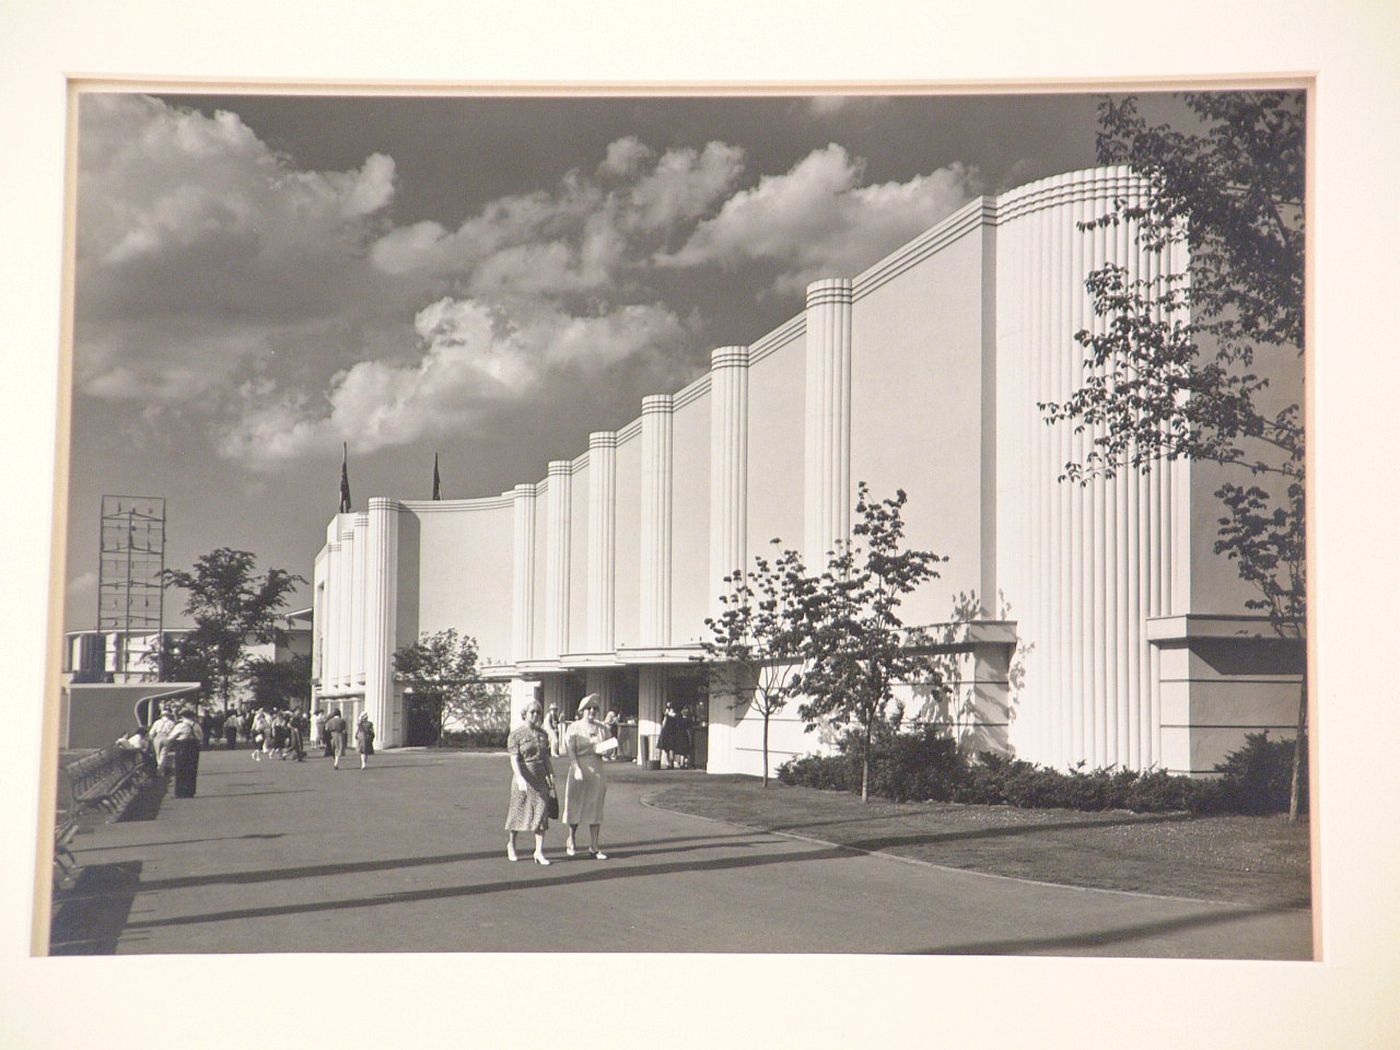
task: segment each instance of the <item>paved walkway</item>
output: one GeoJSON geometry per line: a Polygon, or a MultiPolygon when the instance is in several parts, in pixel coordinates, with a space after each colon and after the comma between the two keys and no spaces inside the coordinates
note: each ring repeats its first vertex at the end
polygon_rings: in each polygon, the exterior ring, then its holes
{"type": "Polygon", "coordinates": [[[665,951],[1028,954],[1307,959],[1311,949],[1307,912],[1233,906],[1040,885],[897,861],[656,809],[643,798],[685,773],[650,773],[615,765],[603,833],[609,861],[564,857],[562,827],[551,827],[546,846],[556,862],[545,869],[528,862],[528,838],[521,837],[523,861],[511,865],[503,855],[507,765],[504,755],[402,751],[377,755],[362,773],[353,754],[339,772],[318,756],[304,762],[254,762],[242,751],[204,754],[196,799],[165,798],[153,819],[102,826],[76,840],[74,855],[87,869],[83,890],[56,930],[54,951],[117,954],[354,951],[665,951]]]}

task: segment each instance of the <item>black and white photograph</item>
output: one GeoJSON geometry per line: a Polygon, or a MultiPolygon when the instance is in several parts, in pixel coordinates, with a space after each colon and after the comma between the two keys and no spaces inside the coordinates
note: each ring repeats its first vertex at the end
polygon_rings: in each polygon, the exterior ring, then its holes
{"type": "Polygon", "coordinates": [[[12,700],[0,786],[12,845],[0,1042],[18,1046],[572,1042],[587,1046],[1066,1045],[1387,1045],[1397,1031],[1389,743],[1400,731],[1382,640],[1400,560],[1392,549],[1395,373],[1381,316],[1397,267],[1383,248],[1397,213],[1382,185],[1400,74],[1380,59],[1397,13],[1303,1],[1275,20],[1234,2],[1186,3],[1168,21],[1080,0],[1055,13],[1015,1],[978,13],[880,0],[866,7],[643,12],[623,0],[535,15],[407,0],[400,11],[302,1],[110,12],[69,0],[0,14],[2,226],[15,234],[0,279],[11,336],[2,424],[12,461],[4,673],[12,700]]]}
{"type": "Polygon", "coordinates": [[[135,954],[301,951],[871,953],[1311,959],[1307,760],[1304,359],[1306,92],[1281,89],[1112,94],[439,97],[78,93],[72,423],[52,954],[135,954]],[[602,895],[628,916],[603,925],[578,902],[602,895]]]}

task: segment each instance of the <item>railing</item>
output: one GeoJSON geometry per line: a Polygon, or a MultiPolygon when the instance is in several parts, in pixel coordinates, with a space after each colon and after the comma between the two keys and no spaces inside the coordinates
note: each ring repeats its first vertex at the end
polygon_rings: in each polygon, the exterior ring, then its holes
{"type": "Polygon", "coordinates": [[[55,844],[55,884],[60,887],[73,878],[77,865],[69,846],[85,815],[99,811],[105,813],[107,822],[118,820],[141,790],[154,776],[153,765],[144,753],[137,750],[110,746],[62,764],[59,773],[55,844]]]}

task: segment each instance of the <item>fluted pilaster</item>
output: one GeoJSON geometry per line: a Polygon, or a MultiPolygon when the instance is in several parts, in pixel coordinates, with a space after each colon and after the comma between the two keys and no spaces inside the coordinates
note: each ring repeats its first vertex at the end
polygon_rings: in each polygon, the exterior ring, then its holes
{"type": "Polygon", "coordinates": [[[615,675],[609,670],[602,668],[590,668],[585,671],[585,687],[586,693],[597,693],[600,700],[600,714],[605,714],[614,706],[616,687],[615,675]]]}
{"type": "Polygon", "coordinates": [[[637,761],[640,765],[645,754],[654,757],[655,746],[664,712],[666,677],[667,670],[664,666],[644,665],[639,668],[638,715],[638,727],[639,741],[637,761]],[[640,744],[640,740],[649,740],[649,747],[644,749],[640,744]]]}
{"type": "Polygon", "coordinates": [[[547,477],[546,528],[545,653],[545,658],[558,658],[569,645],[571,534],[571,465],[569,461],[552,461],[548,464],[547,477]]]}
{"type": "Polygon", "coordinates": [[[748,348],[744,346],[729,346],[713,350],[711,358],[711,389],[710,590],[712,615],[718,615],[721,610],[718,599],[725,589],[723,578],[733,572],[746,569],[747,508],[748,348]]]}
{"type": "Polygon", "coordinates": [[[671,644],[671,627],[673,448],[673,399],[671,395],[656,395],[643,398],[641,421],[641,490],[640,623],[641,645],[648,647],[663,647],[671,644]]]}
{"type": "Polygon", "coordinates": [[[611,652],[615,649],[616,505],[616,474],[617,438],[614,432],[594,432],[589,439],[589,511],[587,579],[588,583],[588,649],[593,652],[611,652]]]}
{"type": "Polygon", "coordinates": [[[353,515],[353,531],[354,549],[351,592],[352,598],[350,650],[350,677],[352,686],[364,685],[366,670],[366,637],[368,550],[367,534],[368,524],[368,513],[360,512],[353,515]]]}
{"type": "Polygon", "coordinates": [[[512,612],[512,659],[517,662],[530,659],[534,653],[534,583],[536,568],[537,485],[521,484],[512,489],[514,522],[512,612]]]}
{"type": "Polygon", "coordinates": [[[852,282],[842,277],[814,282],[807,288],[804,463],[804,555],[810,567],[824,566],[827,553],[839,542],[849,542],[852,500],[850,466],[852,309],[852,282]]]}
{"type": "Polygon", "coordinates": [[[1182,465],[1155,464],[1146,474],[1130,471],[1082,485],[1059,481],[1068,462],[1083,462],[1101,428],[1044,424],[1038,402],[1064,403],[1083,382],[1083,350],[1073,338],[1077,330],[1102,331],[1106,319],[1095,316],[1083,284],[1088,273],[1110,262],[1126,267],[1129,279],[1152,277],[1185,264],[1139,248],[1132,223],[1084,230],[1076,226],[1110,211],[1116,198],[1138,204],[1142,186],[1125,168],[1062,175],[1013,191],[999,199],[997,263],[1003,286],[999,295],[998,378],[999,490],[1013,497],[998,503],[998,551],[1016,552],[1005,561],[1004,589],[1023,641],[1026,689],[1037,701],[1018,713],[1013,740],[1022,756],[1064,767],[1079,762],[1144,768],[1160,761],[1160,690],[1145,626],[1148,619],[1170,613],[1181,592],[1186,550],[1181,526],[1186,492],[1182,465]]]}
{"type": "Polygon", "coordinates": [[[366,532],[365,698],[365,709],[377,728],[380,742],[386,744],[402,744],[401,729],[394,718],[395,694],[393,674],[393,653],[396,647],[399,525],[398,506],[394,500],[376,497],[369,499],[366,532]]]}
{"type": "Polygon", "coordinates": [[[341,672],[341,603],[344,598],[341,576],[341,543],[337,540],[326,544],[326,583],[324,609],[325,616],[322,690],[328,692],[338,689],[341,672]]]}

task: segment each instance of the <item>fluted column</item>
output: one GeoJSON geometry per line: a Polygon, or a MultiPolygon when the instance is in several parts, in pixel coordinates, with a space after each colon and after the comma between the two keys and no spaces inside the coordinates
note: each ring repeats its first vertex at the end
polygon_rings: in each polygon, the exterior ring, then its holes
{"type": "Polygon", "coordinates": [[[712,616],[720,613],[719,595],[726,589],[722,579],[734,571],[746,569],[747,499],[748,347],[729,346],[713,350],[711,358],[711,374],[710,601],[712,616]]]}
{"type": "Polygon", "coordinates": [[[340,602],[339,606],[340,654],[337,681],[338,689],[349,690],[353,682],[352,671],[355,601],[354,592],[355,576],[354,569],[356,553],[352,516],[348,514],[341,515],[339,531],[341,545],[340,552],[340,602]]]}
{"type": "Polygon", "coordinates": [[[654,758],[655,745],[664,711],[665,697],[666,667],[657,665],[644,665],[639,668],[638,727],[639,740],[637,760],[638,764],[643,763],[644,754],[654,758]],[[649,746],[645,748],[640,744],[643,739],[649,741],[649,746]]]}
{"type": "Polygon", "coordinates": [[[536,568],[535,546],[536,538],[537,486],[533,484],[521,484],[512,489],[514,520],[512,622],[512,660],[517,663],[531,658],[534,653],[534,580],[536,568]]]}
{"type": "Polygon", "coordinates": [[[1110,211],[1116,198],[1138,205],[1142,185],[1125,167],[1057,176],[1014,191],[999,199],[998,268],[1006,282],[998,297],[998,406],[1000,495],[997,514],[1005,593],[1023,643],[1024,699],[1011,735],[1020,756],[1063,767],[1079,763],[1145,768],[1159,762],[1161,725],[1157,654],[1146,638],[1146,622],[1171,611],[1179,601],[1186,545],[1178,534],[1186,496],[1179,464],[1155,464],[1145,473],[1125,471],[1081,485],[1060,482],[1066,462],[1083,462],[1103,426],[1044,425],[1040,402],[1064,403],[1084,381],[1084,352],[1073,336],[1080,328],[1102,333],[1107,320],[1094,314],[1084,286],[1086,274],[1110,262],[1126,267],[1129,279],[1153,279],[1168,265],[1185,267],[1185,258],[1167,259],[1138,245],[1134,223],[1085,230],[1078,225],[1110,211]]]}
{"type": "Polygon", "coordinates": [[[641,421],[641,489],[640,622],[641,644],[645,647],[663,647],[671,645],[671,576],[673,461],[673,399],[671,395],[656,395],[643,398],[641,421]]]}
{"type": "Polygon", "coordinates": [[[341,543],[337,540],[326,544],[326,585],[324,607],[325,618],[322,681],[322,692],[330,693],[339,689],[341,651],[341,621],[340,609],[343,598],[341,576],[341,543]]]}
{"type": "Polygon", "coordinates": [[[561,718],[567,721],[573,720],[575,712],[568,709],[567,696],[567,681],[564,674],[551,674],[544,677],[542,681],[542,694],[543,702],[546,712],[551,705],[558,708],[561,718]]]}
{"type": "Polygon", "coordinates": [[[614,674],[608,669],[604,668],[590,668],[585,671],[585,692],[598,694],[600,701],[600,715],[607,713],[614,706],[615,686],[614,674]]]}
{"type": "Polygon", "coordinates": [[[617,438],[614,432],[595,432],[589,436],[589,512],[587,581],[588,650],[595,653],[611,652],[615,649],[616,507],[616,460],[617,438]]]}
{"type": "Polygon", "coordinates": [[[395,719],[395,691],[393,675],[393,656],[396,640],[399,526],[398,504],[390,499],[377,497],[369,499],[366,532],[365,695],[365,709],[376,726],[381,744],[401,745],[405,727],[402,718],[395,719]]]}
{"type": "Polygon", "coordinates": [[[366,638],[368,551],[367,533],[368,523],[368,513],[360,512],[353,515],[354,554],[352,564],[352,604],[350,677],[352,686],[364,685],[366,673],[366,638]]]}
{"type": "Polygon", "coordinates": [[[844,277],[816,281],[807,288],[804,463],[804,555],[810,568],[825,566],[826,554],[839,542],[849,542],[852,498],[850,468],[852,304],[852,281],[844,277]]]}
{"type": "Polygon", "coordinates": [[[548,465],[545,618],[545,657],[557,659],[569,646],[571,507],[571,465],[569,461],[551,461],[548,465]]]}

